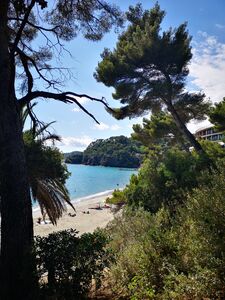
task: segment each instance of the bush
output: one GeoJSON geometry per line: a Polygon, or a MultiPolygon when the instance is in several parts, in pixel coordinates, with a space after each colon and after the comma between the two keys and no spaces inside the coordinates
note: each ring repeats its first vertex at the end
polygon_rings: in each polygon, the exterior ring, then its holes
{"type": "Polygon", "coordinates": [[[175,216],[170,217],[171,213],[164,207],[154,214],[141,210],[125,213],[120,217],[116,218],[107,229],[112,239],[109,246],[115,254],[115,261],[111,266],[111,278],[114,291],[133,300],[149,299],[164,300],[176,300],[225,299],[225,203],[224,199],[225,191],[225,171],[223,166],[217,166],[217,170],[202,173],[202,184],[188,195],[186,204],[179,207],[175,216]]]}
{"type": "Polygon", "coordinates": [[[121,217],[116,218],[108,229],[112,240],[109,245],[115,255],[115,262],[111,267],[111,275],[112,285],[114,288],[114,292],[119,292],[130,299],[154,299],[158,289],[162,288],[164,275],[167,274],[171,264],[170,260],[173,256],[174,248],[175,246],[169,235],[167,230],[170,226],[170,219],[168,213],[164,210],[159,211],[156,215],[152,215],[148,212],[141,210],[134,213],[133,212],[126,213],[121,217]]]}
{"type": "Polygon", "coordinates": [[[127,200],[125,195],[123,191],[118,189],[115,189],[112,194],[112,197],[107,197],[106,202],[106,203],[110,204],[119,205],[125,204],[127,200]]]}
{"type": "Polygon", "coordinates": [[[111,200],[123,199],[130,207],[135,209],[141,207],[149,211],[154,213],[164,206],[168,208],[171,212],[175,212],[178,205],[186,202],[188,194],[202,182],[202,172],[209,170],[210,162],[222,164],[225,164],[225,149],[218,144],[207,141],[203,141],[202,146],[208,155],[200,155],[195,152],[186,152],[175,147],[161,151],[150,151],[148,158],[145,160],[140,169],[138,175],[132,175],[128,186],[124,190],[114,197],[111,200]]]}
{"type": "Polygon", "coordinates": [[[92,234],[88,233],[84,234],[80,237],[77,237],[77,231],[71,229],[50,234],[46,237],[36,236],[35,245],[37,260],[38,273],[41,280],[41,286],[42,294],[44,299],[50,299],[47,297],[55,297],[52,299],[79,299],[86,295],[87,291],[89,290],[92,279],[96,280],[97,284],[99,284],[103,269],[108,265],[109,259],[109,252],[104,249],[108,239],[100,231],[96,231],[92,234]],[[45,276],[47,276],[47,280],[43,280],[45,276]]]}
{"type": "Polygon", "coordinates": [[[194,156],[192,153],[183,151],[176,148],[173,148],[163,153],[151,153],[148,159],[146,159],[141,168],[138,175],[131,178],[130,183],[124,192],[129,206],[136,208],[140,206],[149,211],[156,213],[164,204],[173,211],[179,203],[185,203],[187,192],[197,186],[200,166],[201,162],[198,156],[194,156]]]}

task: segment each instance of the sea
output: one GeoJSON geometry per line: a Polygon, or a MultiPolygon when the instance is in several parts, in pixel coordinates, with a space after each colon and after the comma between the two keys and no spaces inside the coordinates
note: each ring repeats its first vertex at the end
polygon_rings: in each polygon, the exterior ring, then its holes
{"type": "MultiPolygon", "coordinates": [[[[67,180],[65,185],[69,192],[70,198],[72,203],[75,203],[100,196],[108,196],[115,189],[121,189],[125,187],[129,182],[130,178],[132,174],[137,174],[137,169],[125,168],[109,167],[97,166],[93,166],[74,164],[66,164],[69,171],[71,175],[67,180]]],[[[39,206],[37,201],[32,201],[33,212],[39,211],[39,206]]]]}
{"type": "Polygon", "coordinates": [[[137,174],[137,169],[111,167],[95,166],[81,165],[67,164],[68,171],[72,174],[66,181],[66,186],[70,194],[70,198],[71,198],[73,202],[76,202],[93,197],[107,195],[115,189],[120,189],[125,187],[129,182],[130,178],[132,174],[137,174]]]}

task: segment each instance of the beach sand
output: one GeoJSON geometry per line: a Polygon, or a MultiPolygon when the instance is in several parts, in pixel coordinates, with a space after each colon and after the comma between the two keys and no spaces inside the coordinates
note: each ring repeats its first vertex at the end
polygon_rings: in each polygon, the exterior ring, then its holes
{"type": "Polygon", "coordinates": [[[75,213],[71,207],[69,207],[62,217],[58,220],[57,225],[47,224],[38,224],[37,221],[41,214],[39,210],[33,212],[34,224],[34,235],[46,236],[50,233],[63,230],[72,228],[78,230],[80,235],[87,232],[91,233],[98,227],[102,228],[106,226],[108,222],[114,218],[113,214],[109,208],[95,209],[95,208],[100,206],[103,207],[105,202],[105,199],[109,196],[111,196],[112,192],[108,192],[107,194],[98,195],[94,195],[82,200],[78,202],[72,202],[76,209],[76,213],[75,213]],[[82,213],[89,211],[89,213],[82,213]],[[72,215],[77,214],[74,216],[72,215]]]}

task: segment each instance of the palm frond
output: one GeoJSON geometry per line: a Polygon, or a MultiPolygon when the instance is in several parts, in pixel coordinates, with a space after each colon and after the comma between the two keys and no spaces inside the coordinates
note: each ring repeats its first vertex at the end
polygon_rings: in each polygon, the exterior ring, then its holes
{"type": "MultiPolygon", "coordinates": [[[[24,106],[24,107],[21,112],[21,118],[22,124],[22,128],[24,128],[25,124],[26,121],[29,114],[29,112],[28,108],[24,106]]],[[[31,111],[37,104],[37,102],[35,102],[31,104],[30,107],[31,111]]]]}
{"type": "Polygon", "coordinates": [[[62,183],[61,184],[58,180],[46,179],[44,180],[37,180],[37,186],[36,193],[35,197],[39,204],[42,212],[42,214],[45,210],[47,214],[52,223],[55,225],[57,224],[57,220],[62,216],[63,212],[67,210],[67,208],[66,204],[70,205],[76,212],[74,205],[70,202],[70,198],[67,190],[62,183]]]}
{"type": "Polygon", "coordinates": [[[44,134],[45,130],[46,132],[47,130],[50,126],[56,122],[57,121],[53,121],[49,123],[43,123],[41,127],[38,129],[36,129],[35,134],[35,136],[33,137],[37,138],[44,134]]]}

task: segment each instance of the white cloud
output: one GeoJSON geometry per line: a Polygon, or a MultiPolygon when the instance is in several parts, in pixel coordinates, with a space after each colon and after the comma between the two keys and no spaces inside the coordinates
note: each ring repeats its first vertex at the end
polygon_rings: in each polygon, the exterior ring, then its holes
{"type": "Polygon", "coordinates": [[[225,25],[220,24],[216,23],[218,24],[215,24],[216,28],[220,29],[224,29],[225,27],[225,25]]]}
{"type": "Polygon", "coordinates": [[[90,100],[84,97],[80,98],[77,98],[78,102],[82,104],[84,104],[90,101],[90,100]]]}
{"type": "Polygon", "coordinates": [[[100,124],[96,124],[94,125],[94,129],[101,130],[110,130],[115,131],[120,129],[121,128],[120,126],[116,124],[112,125],[104,124],[106,123],[101,122],[100,124]]]}
{"type": "Polygon", "coordinates": [[[129,123],[128,125],[127,123],[127,126],[129,129],[133,129],[133,123],[129,123]]]}
{"type": "Polygon", "coordinates": [[[90,101],[89,99],[85,97],[80,97],[82,98],[78,97],[75,97],[77,96],[70,95],[70,97],[76,99],[79,103],[83,105],[84,104],[85,104],[90,101]]]}
{"type": "Polygon", "coordinates": [[[60,142],[60,146],[64,147],[85,148],[94,140],[90,137],[85,135],[81,137],[66,136],[68,137],[62,137],[62,141],[60,142]]]}
{"type": "Polygon", "coordinates": [[[110,129],[114,131],[119,130],[121,127],[119,125],[115,124],[116,125],[111,125],[110,129]]]}
{"type": "Polygon", "coordinates": [[[102,122],[100,124],[96,124],[94,125],[94,129],[101,130],[105,130],[109,129],[109,125],[106,124],[102,122]]]}
{"type": "Polygon", "coordinates": [[[72,112],[80,112],[81,111],[78,107],[74,107],[72,110],[72,112]]]}
{"type": "Polygon", "coordinates": [[[225,87],[225,44],[218,41],[216,37],[210,36],[204,32],[199,32],[201,38],[199,43],[194,43],[193,55],[193,59],[190,65],[190,75],[193,79],[192,82],[210,98],[214,102],[221,101],[225,94],[224,85],[225,87]]]}

